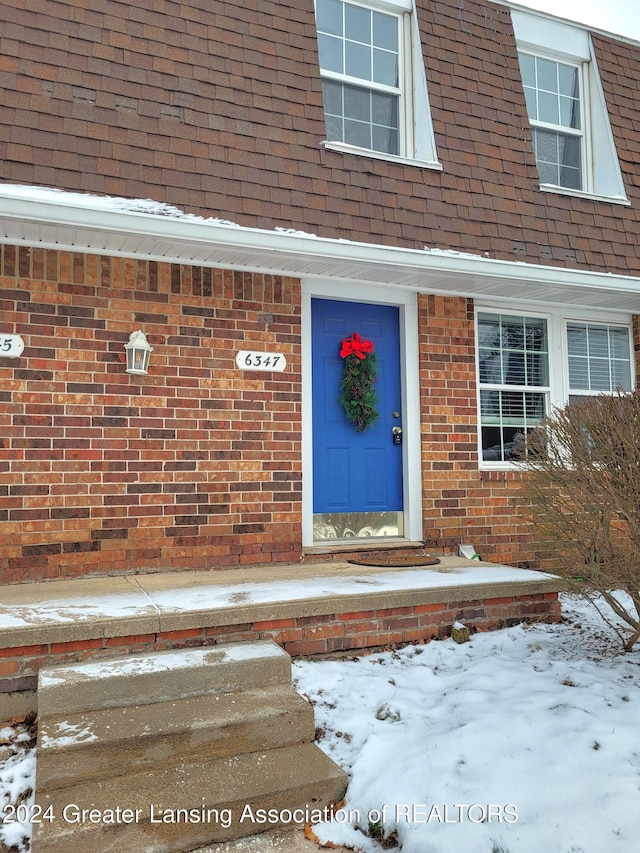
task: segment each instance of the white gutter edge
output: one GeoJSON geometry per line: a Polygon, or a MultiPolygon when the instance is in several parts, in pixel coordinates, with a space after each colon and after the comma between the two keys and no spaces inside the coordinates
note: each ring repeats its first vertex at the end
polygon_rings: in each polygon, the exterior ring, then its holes
{"type": "MultiPolygon", "coordinates": [[[[174,245],[186,247],[190,244],[227,247],[287,256],[314,257],[320,260],[342,261],[377,267],[384,266],[427,273],[446,273],[530,282],[555,286],[575,286],[640,294],[640,277],[494,259],[440,250],[420,250],[355,242],[347,240],[295,235],[242,226],[226,225],[187,215],[183,218],[126,210],[105,209],[91,204],[95,197],[87,195],[86,202],[52,202],[18,197],[14,194],[3,192],[0,186],[0,220],[72,229],[79,237],[84,231],[94,237],[104,234],[170,241],[174,245]]],[[[100,253],[100,246],[80,242],[74,243],[46,244],[55,248],[100,253]]],[[[104,253],[113,254],[105,244],[104,253]]]]}

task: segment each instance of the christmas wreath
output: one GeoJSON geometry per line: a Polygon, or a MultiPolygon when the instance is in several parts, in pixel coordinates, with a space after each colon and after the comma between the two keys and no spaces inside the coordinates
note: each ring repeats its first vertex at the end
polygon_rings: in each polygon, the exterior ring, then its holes
{"type": "Polygon", "coordinates": [[[343,374],[341,386],[340,402],[349,420],[359,432],[363,432],[380,417],[376,407],[379,401],[374,389],[376,378],[377,359],[372,342],[362,338],[360,334],[354,332],[351,336],[342,341],[340,355],[344,360],[343,374]]]}

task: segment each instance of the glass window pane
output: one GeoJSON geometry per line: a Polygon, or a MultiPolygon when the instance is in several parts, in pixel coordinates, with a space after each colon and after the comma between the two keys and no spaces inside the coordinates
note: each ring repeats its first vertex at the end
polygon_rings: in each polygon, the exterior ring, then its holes
{"type": "Polygon", "coordinates": [[[577,137],[558,135],[559,162],[564,166],[579,169],[581,158],[581,139],[577,137]]]}
{"type": "Polygon", "coordinates": [[[546,163],[542,161],[538,161],[538,170],[541,184],[548,184],[558,186],[560,185],[559,168],[554,164],[546,163]]]}
{"type": "Polygon", "coordinates": [[[558,64],[558,71],[559,90],[560,94],[569,96],[575,98],[579,98],[579,77],[578,68],[563,64],[558,64]]]}
{"type": "Polygon", "coordinates": [[[567,331],[568,353],[575,355],[581,355],[586,357],[587,353],[587,342],[586,327],[572,324],[568,324],[567,331]]]}
{"type": "Polygon", "coordinates": [[[500,319],[498,315],[482,313],[478,315],[478,340],[479,346],[486,347],[494,347],[499,348],[500,344],[500,319]]]}
{"type": "Polygon", "coordinates": [[[536,152],[537,159],[547,163],[558,164],[558,134],[549,131],[535,130],[536,152]]]}
{"type": "Polygon", "coordinates": [[[569,379],[570,387],[575,390],[589,390],[589,370],[588,359],[575,356],[569,356],[569,379]]]}
{"type": "Polygon", "coordinates": [[[343,87],[341,83],[325,80],[322,83],[323,98],[325,113],[337,116],[343,116],[343,87]]]}
{"type": "Polygon", "coordinates": [[[580,169],[571,167],[561,166],[559,170],[559,178],[558,182],[559,186],[569,189],[573,189],[580,190],[582,187],[582,177],[580,169]]]}
{"type": "Polygon", "coordinates": [[[539,88],[548,92],[558,93],[558,63],[545,59],[537,58],[537,83],[539,88]]]}
{"type": "Polygon", "coordinates": [[[479,364],[480,382],[490,384],[503,384],[502,373],[502,360],[499,351],[481,348],[479,351],[479,364]]]}
{"type": "Polygon", "coordinates": [[[609,340],[608,329],[604,327],[588,326],[588,340],[589,354],[591,358],[596,357],[607,358],[609,354],[609,340]]]}
{"type": "Polygon", "coordinates": [[[351,42],[345,42],[345,73],[350,76],[359,78],[365,80],[371,80],[372,68],[372,64],[371,49],[368,45],[364,45],[351,42]]]}
{"type": "Polygon", "coordinates": [[[483,423],[499,423],[500,413],[500,391],[489,391],[483,390],[480,392],[481,412],[483,423]]]}
{"type": "Polygon", "coordinates": [[[399,135],[397,129],[373,125],[372,128],[372,143],[371,148],[377,151],[381,151],[389,154],[396,155],[399,153],[399,135]]]}
{"type": "Polygon", "coordinates": [[[344,141],[349,144],[363,148],[371,149],[371,125],[368,123],[358,122],[345,118],[344,127],[345,136],[344,141]]]}
{"type": "Polygon", "coordinates": [[[345,4],[345,36],[346,38],[370,45],[372,41],[371,24],[371,11],[362,7],[349,4],[345,4]]]}
{"type": "Polygon", "coordinates": [[[619,358],[629,359],[629,335],[627,329],[621,328],[609,328],[611,347],[611,352],[614,357],[619,358]]]}
{"type": "Polygon", "coordinates": [[[503,352],[503,360],[504,380],[506,384],[519,385],[523,385],[526,383],[525,368],[525,358],[523,352],[507,352],[503,352]]]}
{"type": "Polygon", "coordinates": [[[538,120],[537,97],[537,92],[534,88],[525,87],[524,90],[528,115],[531,120],[538,120]]]}
{"type": "Polygon", "coordinates": [[[548,360],[546,354],[539,354],[527,353],[526,360],[526,380],[524,384],[529,385],[548,385],[548,379],[546,370],[548,360]]]}
{"type": "Polygon", "coordinates": [[[344,86],[344,112],[346,117],[367,123],[371,121],[371,96],[368,90],[350,86],[344,86]]]}
{"type": "Polygon", "coordinates": [[[553,124],[559,124],[560,117],[558,99],[557,95],[541,91],[538,94],[538,120],[553,124]]]}
{"type": "Polygon", "coordinates": [[[396,129],[398,124],[398,97],[377,93],[372,94],[372,119],[374,123],[389,128],[396,129]]]}
{"type": "Polygon", "coordinates": [[[374,49],[373,54],[373,80],[378,83],[385,85],[392,86],[397,88],[399,83],[398,68],[398,60],[396,54],[385,51],[374,49]]]}
{"type": "Polygon", "coordinates": [[[599,391],[613,391],[611,381],[610,366],[608,361],[603,359],[593,359],[590,363],[590,390],[599,391]]]}
{"type": "Polygon", "coordinates": [[[527,349],[538,351],[547,351],[547,338],[546,321],[539,319],[525,318],[525,335],[527,349]]]}
{"type": "Polygon", "coordinates": [[[318,43],[320,67],[324,70],[333,71],[339,73],[343,73],[343,55],[342,51],[343,45],[343,40],[326,35],[318,34],[318,43]]]}
{"type": "Polygon", "coordinates": [[[373,44],[377,47],[396,52],[398,51],[398,19],[394,17],[378,12],[373,12],[373,44]]]}
{"type": "Polygon", "coordinates": [[[316,0],[316,14],[317,28],[319,32],[327,33],[341,36],[343,33],[343,3],[338,0],[316,0]]]}
{"type": "Polygon", "coordinates": [[[612,373],[612,390],[630,391],[632,390],[631,379],[631,370],[629,362],[614,360],[611,365],[612,373]]]}
{"type": "Polygon", "coordinates": [[[581,125],[580,114],[580,102],[576,99],[561,96],[559,100],[560,112],[560,117],[559,122],[562,126],[576,129],[580,129],[581,125]]]}
{"type": "Polygon", "coordinates": [[[519,59],[522,81],[525,86],[536,87],[535,60],[533,56],[526,54],[520,54],[519,59]]]}
{"type": "Polygon", "coordinates": [[[326,136],[328,141],[336,141],[340,142],[344,141],[344,128],[342,116],[333,116],[325,113],[325,122],[326,136]]]}

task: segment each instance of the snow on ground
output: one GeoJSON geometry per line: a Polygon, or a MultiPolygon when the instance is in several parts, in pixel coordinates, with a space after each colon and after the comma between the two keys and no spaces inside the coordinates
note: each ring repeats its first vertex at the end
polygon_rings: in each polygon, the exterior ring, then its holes
{"type": "MultiPolygon", "coordinates": [[[[351,774],[345,804],[333,822],[315,827],[317,837],[370,853],[381,853],[396,838],[404,853],[635,853],[640,835],[640,650],[622,654],[620,640],[587,603],[568,595],[562,596],[564,624],[536,625],[473,635],[468,643],[458,645],[449,639],[389,652],[335,660],[294,662],[296,688],[314,701],[320,746],[351,774]],[[370,830],[390,836],[385,847],[361,832],[370,830]]],[[[28,730],[0,725],[0,811],[26,798],[35,778],[35,754],[28,730]]],[[[29,828],[7,823],[0,827],[0,845],[17,843],[29,828]]]]}
{"type": "Polygon", "coordinates": [[[28,843],[31,832],[29,825],[17,819],[19,815],[18,810],[21,804],[29,805],[33,803],[33,791],[35,783],[36,752],[35,747],[35,730],[32,717],[19,722],[13,720],[11,725],[0,723],[0,852],[8,848],[12,850],[25,851],[29,849],[28,843]]]}
{"type": "Polygon", "coordinates": [[[336,821],[316,827],[317,837],[375,853],[383,848],[350,826],[355,818],[360,829],[368,830],[368,823],[383,825],[385,835],[395,833],[404,853],[636,853],[640,836],[640,650],[624,655],[619,639],[585,601],[563,595],[564,624],[530,626],[473,635],[469,643],[458,645],[450,640],[342,661],[300,661],[293,666],[297,688],[314,702],[321,747],[351,774],[345,804],[336,821]]]}

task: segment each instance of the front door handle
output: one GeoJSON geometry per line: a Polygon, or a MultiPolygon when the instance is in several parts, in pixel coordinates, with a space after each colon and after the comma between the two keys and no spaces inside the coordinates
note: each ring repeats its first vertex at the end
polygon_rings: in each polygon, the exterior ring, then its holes
{"type": "Polygon", "coordinates": [[[402,441],[402,427],[398,426],[394,426],[392,429],[392,441],[394,445],[401,445],[402,441]]]}

